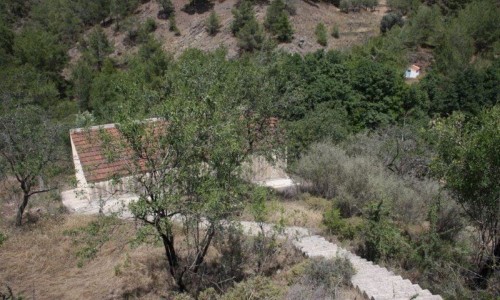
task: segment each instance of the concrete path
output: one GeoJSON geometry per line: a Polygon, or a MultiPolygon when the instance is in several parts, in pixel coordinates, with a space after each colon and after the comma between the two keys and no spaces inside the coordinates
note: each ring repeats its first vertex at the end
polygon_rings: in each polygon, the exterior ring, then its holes
{"type": "MultiPolygon", "coordinates": [[[[414,299],[421,300],[442,300],[442,297],[438,295],[432,295],[430,291],[423,289],[417,284],[413,284],[408,280],[401,277],[388,270],[362,258],[317,235],[313,235],[308,229],[300,227],[285,227],[278,231],[281,237],[291,240],[294,246],[298,249],[307,257],[323,257],[327,258],[342,257],[349,259],[356,271],[351,281],[353,286],[368,299],[373,300],[410,300],[414,299]]],[[[121,218],[132,218],[131,214],[126,208],[126,204],[133,200],[133,196],[128,194],[117,199],[109,199],[100,203],[96,201],[80,200],[75,190],[70,190],[62,193],[63,204],[67,207],[70,212],[81,214],[96,214],[101,211],[107,214],[115,212],[120,214],[121,218]]],[[[269,233],[276,232],[276,227],[272,224],[259,224],[255,222],[242,221],[241,226],[245,234],[252,235],[258,234],[262,227],[264,231],[269,233]]]]}

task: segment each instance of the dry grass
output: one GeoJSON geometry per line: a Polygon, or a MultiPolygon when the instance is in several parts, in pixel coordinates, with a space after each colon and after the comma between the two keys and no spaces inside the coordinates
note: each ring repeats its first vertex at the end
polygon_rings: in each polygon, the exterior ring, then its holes
{"type": "MultiPolygon", "coordinates": [[[[295,198],[291,200],[275,199],[267,203],[268,210],[267,223],[283,223],[287,226],[296,226],[305,227],[316,231],[321,230],[323,226],[322,224],[323,214],[326,209],[330,207],[331,202],[322,198],[312,197],[306,194],[295,198]]],[[[250,221],[254,221],[253,217],[251,213],[250,206],[247,206],[244,211],[241,217],[242,220],[250,221]]]]}
{"type": "MultiPolygon", "coordinates": [[[[0,248],[0,285],[10,286],[15,294],[30,299],[122,299],[126,298],[155,299],[163,297],[170,299],[174,290],[171,278],[166,271],[166,264],[162,247],[143,244],[136,248],[131,247],[130,241],[136,234],[135,223],[126,221],[113,219],[105,225],[108,229],[102,232],[107,238],[97,246],[98,251],[93,258],[83,258],[77,254],[87,245],[85,237],[91,226],[98,220],[97,216],[60,215],[56,218],[41,217],[36,223],[27,223],[21,230],[3,226],[2,232],[7,232],[8,238],[0,248]]],[[[265,274],[278,283],[283,281],[281,275],[287,272],[295,264],[303,260],[302,256],[289,244],[278,243],[277,250],[267,264],[265,274]]],[[[245,260],[243,267],[244,277],[255,276],[256,253],[252,250],[252,239],[241,238],[241,247],[245,260]]],[[[217,271],[221,261],[221,253],[212,246],[206,258],[207,265],[217,271]]],[[[187,251],[185,245],[180,245],[177,252],[183,257],[187,251]]],[[[214,280],[222,276],[210,271],[205,280],[212,276],[214,280]]],[[[177,227],[177,241],[183,241],[182,233],[177,227]]],[[[231,285],[225,282],[221,287],[231,285]]]]}
{"type": "Polygon", "coordinates": [[[9,285],[13,290],[15,294],[34,299],[109,299],[122,298],[126,292],[145,294],[155,293],[154,288],[166,280],[163,270],[161,249],[148,246],[143,246],[136,249],[131,249],[127,246],[127,242],[134,230],[133,224],[125,223],[119,225],[121,230],[115,230],[109,241],[103,244],[95,258],[84,263],[82,267],[78,267],[78,259],[75,254],[80,246],[74,242],[73,238],[64,234],[65,231],[84,227],[97,217],[85,216],[62,217],[58,220],[50,219],[43,219],[34,225],[28,226],[18,231],[10,231],[8,239],[0,249],[0,282],[9,285]],[[123,271],[121,276],[115,276],[115,267],[125,261],[127,257],[134,267],[123,271]]]}

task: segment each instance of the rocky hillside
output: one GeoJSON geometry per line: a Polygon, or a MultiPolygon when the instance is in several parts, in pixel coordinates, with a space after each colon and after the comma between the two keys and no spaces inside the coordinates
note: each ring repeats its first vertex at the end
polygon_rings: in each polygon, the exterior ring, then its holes
{"type": "MultiPolygon", "coordinates": [[[[222,46],[228,48],[228,57],[235,57],[238,53],[237,40],[232,34],[230,28],[233,17],[231,12],[238,0],[229,0],[212,2],[206,7],[195,9],[186,9],[187,0],[172,0],[175,7],[176,22],[181,34],[177,36],[169,30],[169,21],[157,17],[160,7],[157,1],[149,1],[139,6],[131,17],[122,21],[122,24],[138,24],[150,19],[156,20],[157,28],[154,33],[155,38],[162,43],[164,49],[178,57],[186,48],[197,48],[209,51],[222,46]],[[206,32],[205,22],[213,8],[220,19],[221,29],[217,35],[211,36],[206,32]]],[[[380,1],[379,6],[373,11],[361,11],[357,13],[343,13],[334,5],[321,2],[304,1],[294,0],[293,5],[296,9],[296,14],[290,17],[294,32],[294,40],[290,43],[279,44],[279,47],[294,53],[305,53],[315,51],[324,47],[317,43],[314,31],[316,26],[320,22],[324,23],[329,32],[327,49],[344,49],[363,42],[368,38],[378,34],[380,21],[386,10],[385,1],[380,1]],[[340,37],[336,39],[330,35],[332,29],[335,24],[339,27],[340,37]]],[[[134,51],[136,47],[130,46],[126,44],[127,30],[126,25],[117,30],[117,25],[112,23],[104,29],[109,39],[114,45],[114,52],[112,56],[118,57],[134,51]]],[[[260,22],[264,19],[269,2],[261,2],[255,6],[256,15],[260,22]]],[[[78,45],[70,50],[70,55],[73,59],[78,57],[78,45]]]]}

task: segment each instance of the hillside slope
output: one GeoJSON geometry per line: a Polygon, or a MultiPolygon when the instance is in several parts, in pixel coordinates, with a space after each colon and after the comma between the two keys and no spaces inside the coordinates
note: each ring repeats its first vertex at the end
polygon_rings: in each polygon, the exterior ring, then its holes
{"type": "MultiPolygon", "coordinates": [[[[238,53],[237,39],[232,35],[230,28],[233,17],[231,12],[238,0],[230,0],[211,2],[210,6],[200,11],[194,11],[186,12],[184,8],[187,2],[183,0],[173,0],[176,12],[176,22],[181,34],[177,36],[169,30],[169,21],[157,18],[160,8],[156,1],[149,1],[139,6],[132,16],[122,23],[136,24],[143,23],[149,18],[154,19],[157,25],[157,29],[154,33],[155,38],[163,44],[163,49],[177,57],[186,49],[195,48],[210,51],[222,46],[226,47],[228,51],[228,57],[235,57],[238,53]],[[205,29],[205,23],[212,9],[215,10],[219,17],[221,26],[219,33],[215,36],[210,36],[205,29]]],[[[385,0],[382,0],[375,11],[362,11],[358,13],[343,14],[336,6],[322,2],[312,2],[295,0],[296,14],[290,18],[295,33],[292,43],[280,44],[278,47],[290,52],[303,54],[324,48],[317,43],[314,32],[317,24],[322,21],[329,30],[327,49],[345,49],[357,44],[361,44],[369,38],[378,34],[380,21],[386,10],[385,0]],[[330,34],[335,23],[339,27],[340,39],[333,38],[330,34]]],[[[114,23],[104,29],[108,37],[114,46],[113,57],[119,57],[125,54],[135,52],[137,47],[128,46],[126,42],[127,30],[123,29],[118,32],[114,23]]],[[[255,5],[256,16],[260,21],[264,19],[268,5],[267,1],[255,5]]],[[[79,57],[77,46],[70,50],[70,55],[74,60],[79,57]]]]}

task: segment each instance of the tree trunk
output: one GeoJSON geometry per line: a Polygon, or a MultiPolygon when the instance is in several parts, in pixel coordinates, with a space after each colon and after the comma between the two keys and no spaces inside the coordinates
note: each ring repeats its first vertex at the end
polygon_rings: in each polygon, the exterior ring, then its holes
{"type": "Polygon", "coordinates": [[[487,288],[488,282],[489,277],[492,275],[495,270],[495,268],[498,268],[497,264],[500,259],[500,241],[498,241],[495,246],[494,251],[490,257],[484,262],[479,271],[478,277],[476,278],[475,283],[476,287],[479,288],[483,289],[487,288]]]}
{"type": "Polygon", "coordinates": [[[174,247],[173,236],[169,237],[166,235],[160,233],[164,247],[166,257],[169,265],[168,267],[170,273],[174,279],[178,287],[180,292],[186,292],[186,287],[183,281],[183,278],[185,271],[180,271],[179,269],[178,258],[174,247]]]}
{"type": "Polygon", "coordinates": [[[21,204],[18,209],[16,220],[16,226],[21,226],[22,224],[22,217],[26,207],[27,207],[28,202],[30,197],[29,193],[25,192],[23,194],[23,200],[21,204]]]}

